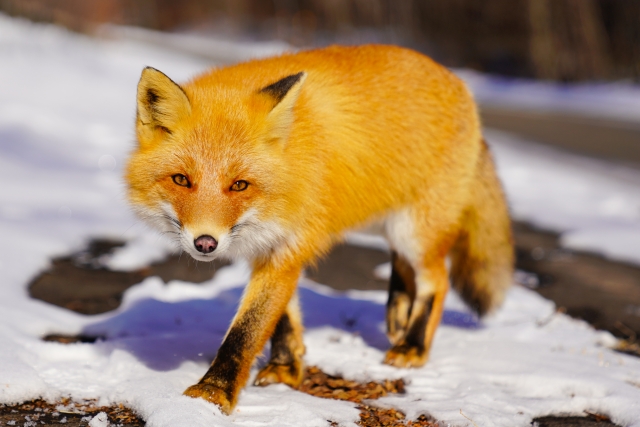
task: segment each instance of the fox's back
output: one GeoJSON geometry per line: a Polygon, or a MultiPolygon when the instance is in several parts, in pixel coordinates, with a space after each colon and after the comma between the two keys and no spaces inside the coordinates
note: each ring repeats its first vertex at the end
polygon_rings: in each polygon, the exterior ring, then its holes
{"type": "MultiPolygon", "coordinates": [[[[371,45],[358,47],[332,47],[248,62],[212,71],[197,78],[185,86],[185,90],[201,104],[223,109],[226,101],[232,98],[247,96],[283,77],[304,71],[308,75],[295,107],[295,119],[287,146],[283,153],[285,163],[294,169],[288,172],[298,177],[315,175],[308,180],[318,185],[313,189],[316,201],[324,199],[325,205],[339,207],[344,214],[349,214],[348,207],[355,204],[357,208],[345,222],[356,222],[376,211],[382,211],[411,198],[413,193],[426,190],[430,182],[448,178],[460,187],[460,177],[472,174],[471,167],[479,153],[481,139],[477,115],[473,101],[463,83],[446,69],[425,56],[400,47],[371,45]]],[[[232,114],[236,105],[232,104],[227,114],[232,114]]]]}

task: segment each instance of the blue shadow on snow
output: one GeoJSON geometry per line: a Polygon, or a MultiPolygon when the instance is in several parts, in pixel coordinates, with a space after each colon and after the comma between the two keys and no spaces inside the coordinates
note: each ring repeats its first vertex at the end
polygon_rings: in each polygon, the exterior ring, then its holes
{"type": "MultiPolygon", "coordinates": [[[[209,362],[213,359],[235,313],[243,288],[235,288],[221,293],[213,299],[197,299],[178,302],[164,302],[153,299],[141,300],[124,311],[106,320],[87,326],[82,333],[91,336],[103,336],[105,340],[96,344],[108,352],[118,348],[129,352],[151,369],[162,371],[175,369],[185,360],[209,362]]],[[[383,326],[386,306],[369,301],[354,299],[340,294],[324,295],[307,288],[299,287],[299,293],[306,330],[329,326],[361,336],[368,345],[383,350],[389,347],[383,326]]],[[[445,310],[442,323],[451,326],[472,329],[480,327],[474,315],[464,312],[445,310]]]]}

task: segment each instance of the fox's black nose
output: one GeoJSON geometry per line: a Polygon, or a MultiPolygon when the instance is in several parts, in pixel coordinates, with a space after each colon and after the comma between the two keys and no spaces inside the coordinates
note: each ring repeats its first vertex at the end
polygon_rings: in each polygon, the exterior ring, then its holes
{"type": "Polygon", "coordinates": [[[216,249],[218,242],[211,236],[207,235],[203,235],[194,240],[194,245],[197,250],[202,253],[207,254],[212,252],[216,249]]]}

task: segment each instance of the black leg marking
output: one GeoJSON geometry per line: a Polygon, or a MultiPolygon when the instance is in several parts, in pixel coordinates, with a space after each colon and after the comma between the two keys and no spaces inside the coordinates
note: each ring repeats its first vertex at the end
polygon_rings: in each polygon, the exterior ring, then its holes
{"type": "Polygon", "coordinates": [[[251,344],[250,339],[250,324],[254,323],[255,311],[250,309],[245,314],[240,321],[235,324],[230,330],[220,348],[212,365],[199,383],[204,383],[211,384],[225,391],[230,396],[234,391],[237,380],[243,361],[243,357],[250,348],[251,344]]]}
{"type": "Polygon", "coordinates": [[[294,356],[290,347],[290,338],[294,331],[288,315],[284,313],[277,324],[271,339],[271,354],[269,363],[279,365],[291,365],[294,361],[294,356]]]}
{"type": "Polygon", "coordinates": [[[408,262],[401,257],[394,251],[392,254],[392,272],[389,287],[389,296],[387,304],[387,328],[391,341],[394,342],[399,338],[398,334],[402,334],[407,327],[407,323],[411,313],[416,290],[415,277],[415,272],[408,262]]]}
{"type": "Polygon", "coordinates": [[[432,295],[422,307],[416,308],[418,310],[418,314],[414,321],[411,325],[407,333],[404,341],[406,345],[417,348],[421,351],[425,351],[425,346],[426,330],[428,322],[432,309],[434,299],[432,295]]]}
{"type": "Polygon", "coordinates": [[[408,294],[412,301],[415,297],[416,288],[415,279],[415,271],[408,262],[394,251],[392,251],[392,272],[390,280],[388,307],[395,294],[400,293],[404,293],[408,294]]]}
{"type": "Polygon", "coordinates": [[[389,307],[397,297],[401,293],[407,293],[406,286],[404,282],[398,273],[398,272],[393,263],[392,264],[392,270],[389,285],[389,296],[387,304],[387,307],[389,307]]]}

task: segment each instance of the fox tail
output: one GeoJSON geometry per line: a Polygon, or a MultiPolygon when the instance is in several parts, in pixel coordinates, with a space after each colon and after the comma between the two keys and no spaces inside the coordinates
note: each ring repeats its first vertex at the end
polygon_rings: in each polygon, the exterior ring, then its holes
{"type": "Polygon", "coordinates": [[[490,312],[501,304],[513,278],[514,260],[513,238],[507,204],[486,143],[482,141],[482,148],[471,190],[471,200],[462,217],[460,233],[451,253],[451,280],[453,288],[459,293],[465,302],[481,316],[490,312]]]}

